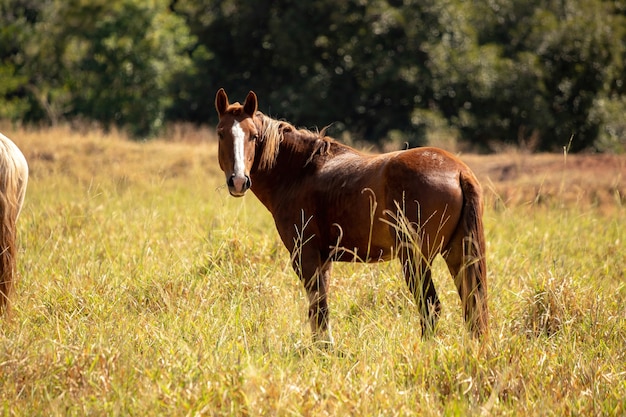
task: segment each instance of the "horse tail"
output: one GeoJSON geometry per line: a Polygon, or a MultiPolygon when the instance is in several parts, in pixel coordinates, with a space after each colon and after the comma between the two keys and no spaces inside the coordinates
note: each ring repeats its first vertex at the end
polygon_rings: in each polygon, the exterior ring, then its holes
{"type": "Polygon", "coordinates": [[[0,133],[0,314],[9,311],[9,298],[15,281],[16,271],[16,235],[17,231],[16,222],[23,204],[28,176],[28,166],[23,155],[14,143],[0,133]]]}
{"type": "Polygon", "coordinates": [[[486,244],[482,217],[483,213],[483,206],[482,189],[478,181],[470,170],[460,172],[460,184],[463,195],[463,205],[459,225],[451,243],[456,246],[456,259],[460,260],[460,264],[453,268],[449,261],[448,265],[453,273],[463,308],[466,322],[471,332],[476,336],[488,333],[487,286],[486,244]]]}

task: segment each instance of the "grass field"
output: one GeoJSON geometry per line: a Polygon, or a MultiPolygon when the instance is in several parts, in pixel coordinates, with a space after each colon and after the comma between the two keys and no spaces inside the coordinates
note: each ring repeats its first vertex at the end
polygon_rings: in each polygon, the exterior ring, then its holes
{"type": "Polygon", "coordinates": [[[13,129],[5,125],[2,131],[19,145],[30,162],[31,176],[25,206],[19,221],[19,278],[10,319],[0,322],[0,414],[9,416],[156,415],[398,416],[417,415],[622,415],[626,414],[626,178],[621,178],[626,159],[618,156],[597,164],[603,170],[594,171],[576,155],[502,155],[465,157],[483,181],[488,205],[485,213],[490,291],[490,338],[480,342],[470,339],[462,324],[460,302],[442,261],[436,261],[434,276],[445,309],[435,339],[421,341],[416,309],[402,280],[399,262],[369,266],[342,263],[335,270],[331,286],[331,311],[336,347],[328,352],[311,346],[304,292],[289,265],[289,256],[279,240],[270,215],[251,194],[240,200],[229,197],[216,161],[216,146],[211,132],[178,127],[165,139],[140,144],[94,130],[78,133],[63,127],[46,130],[13,129]]]}

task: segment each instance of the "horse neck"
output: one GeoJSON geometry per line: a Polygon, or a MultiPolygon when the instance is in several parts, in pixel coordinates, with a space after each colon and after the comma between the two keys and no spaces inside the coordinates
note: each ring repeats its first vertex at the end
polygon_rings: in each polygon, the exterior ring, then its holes
{"type": "Polygon", "coordinates": [[[316,153],[323,153],[328,151],[332,139],[323,136],[323,133],[312,132],[304,129],[298,129],[286,122],[272,119],[258,111],[256,120],[258,120],[257,126],[262,133],[262,139],[258,142],[257,159],[255,168],[259,171],[267,171],[270,175],[273,168],[278,166],[282,169],[299,170],[309,164],[316,153]],[[274,162],[268,164],[261,161],[268,152],[272,157],[274,148],[276,151],[276,161],[273,157],[269,158],[274,162]]]}
{"type": "Polygon", "coordinates": [[[274,163],[267,166],[261,167],[260,159],[265,150],[263,146],[269,146],[265,139],[258,142],[257,156],[251,173],[252,185],[252,190],[259,199],[272,211],[272,207],[277,200],[285,199],[285,193],[289,192],[290,187],[296,185],[299,178],[316,169],[315,156],[320,153],[328,153],[332,139],[322,138],[314,133],[297,129],[290,125],[285,123],[280,142],[280,147],[274,163]]]}
{"type": "Polygon", "coordinates": [[[280,144],[280,149],[274,162],[268,166],[262,167],[261,159],[260,155],[263,155],[265,143],[260,141],[256,152],[257,156],[251,174],[253,178],[273,180],[282,178],[283,175],[289,174],[296,175],[304,169],[310,155],[310,147],[305,143],[298,143],[298,140],[290,133],[283,134],[283,138],[280,144]]]}

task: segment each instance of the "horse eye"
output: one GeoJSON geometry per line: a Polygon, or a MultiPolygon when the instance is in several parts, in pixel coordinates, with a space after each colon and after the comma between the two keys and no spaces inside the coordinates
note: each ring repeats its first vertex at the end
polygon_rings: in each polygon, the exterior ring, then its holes
{"type": "Polygon", "coordinates": [[[218,133],[218,137],[220,140],[223,139],[224,136],[222,132],[218,132],[217,135],[218,133]]]}
{"type": "Polygon", "coordinates": [[[254,134],[253,136],[252,134],[250,140],[254,141],[258,140],[259,136],[258,134],[254,134]]]}

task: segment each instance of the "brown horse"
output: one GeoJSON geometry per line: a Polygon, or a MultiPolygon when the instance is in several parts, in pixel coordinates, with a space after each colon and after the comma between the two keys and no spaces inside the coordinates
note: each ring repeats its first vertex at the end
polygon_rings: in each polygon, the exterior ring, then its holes
{"type": "Polygon", "coordinates": [[[24,156],[17,146],[8,138],[0,133],[0,314],[9,310],[9,297],[14,283],[16,271],[16,222],[23,204],[28,178],[28,166],[24,156]]]}
{"type": "Polygon", "coordinates": [[[217,91],[215,104],[218,115],[219,161],[231,196],[242,197],[249,188],[272,214],[282,242],[291,253],[293,268],[303,283],[309,299],[309,317],[314,340],[332,343],[329,321],[328,290],[332,261],[376,262],[399,258],[405,279],[420,311],[423,336],[432,332],[440,314],[440,302],[431,278],[431,261],[438,253],[444,257],[460,295],[466,323],[474,336],[486,333],[488,324],[485,243],[482,219],[483,204],[480,185],[468,167],[448,152],[434,148],[421,148],[376,155],[367,155],[327,137],[324,133],[298,129],[286,122],[275,120],[258,111],[257,96],[251,90],[243,104],[230,104],[224,89],[217,91]]]}

